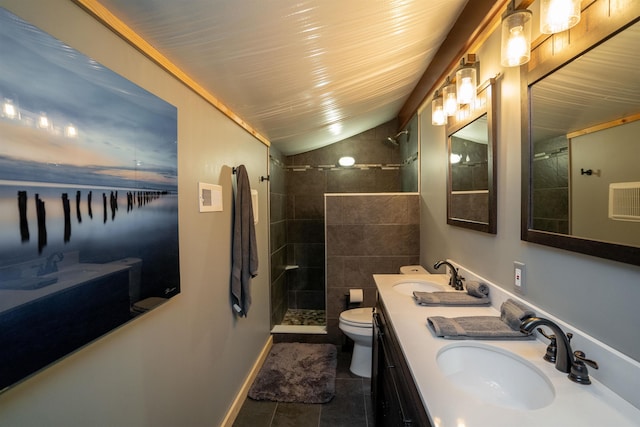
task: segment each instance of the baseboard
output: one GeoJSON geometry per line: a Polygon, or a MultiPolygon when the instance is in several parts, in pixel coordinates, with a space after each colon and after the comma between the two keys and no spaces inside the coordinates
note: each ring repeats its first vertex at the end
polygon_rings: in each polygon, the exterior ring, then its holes
{"type": "Polygon", "coordinates": [[[229,410],[226,415],[220,427],[232,427],[233,424],[247,396],[249,390],[268,355],[273,344],[273,337],[270,335],[265,344],[259,356],[242,386],[229,410]]]}

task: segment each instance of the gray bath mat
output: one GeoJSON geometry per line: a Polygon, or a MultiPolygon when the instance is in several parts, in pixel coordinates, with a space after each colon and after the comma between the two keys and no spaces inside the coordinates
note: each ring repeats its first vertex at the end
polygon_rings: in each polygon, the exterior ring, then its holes
{"type": "Polygon", "coordinates": [[[248,393],[249,397],[255,400],[266,400],[279,402],[302,403],[326,403],[334,397],[337,360],[337,353],[336,346],[331,344],[281,343],[275,343],[248,393]]]}

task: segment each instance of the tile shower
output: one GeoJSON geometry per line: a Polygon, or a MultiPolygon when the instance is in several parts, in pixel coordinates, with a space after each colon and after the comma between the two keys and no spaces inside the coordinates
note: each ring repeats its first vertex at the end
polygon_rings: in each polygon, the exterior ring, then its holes
{"type": "MultiPolygon", "coordinates": [[[[378,127],[326,147],[297,155],[285,156],[272,148],[270,154],[271,240],[271,327],[285,323],[298,325],[317,323],[318,318],[328,320],[329,339],[338,335],[337,319],[345,299],[341,303],[325,286],[325,193],[386,193],[402,191],[417,191],[417,132],[415,120],[409,124],[409,138],[416,140],[415,145],[402,138],[398,146],[385,142],[387,136],[396,134],[397,123],[392,121],[378,127]],[[338,158],[345,155],[353,156],[358,164],[366,164],[372,167],[346,169],[329,167],[337,163],[338,158]]],[[[419,250],[413,258],[403,258],[402,263],[417,262],[419,250]]]]}

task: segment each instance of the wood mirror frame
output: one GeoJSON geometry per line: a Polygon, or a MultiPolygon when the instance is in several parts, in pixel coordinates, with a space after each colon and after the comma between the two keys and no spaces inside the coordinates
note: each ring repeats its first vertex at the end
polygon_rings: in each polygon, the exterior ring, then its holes
{"type": "MultiPolygon", "coordinates": [[[[448,152],[447,165],[448,174],[447,183],[447,224],[493,234],[497,234],[497,181],[496,177],[497,171],[496,153],[497,149],[497,108],[495,100],[499,98],[496,93],[497,85],[496,83],[500,76],[488,80],[478,88],[478,106],[471,111],[466,112],[466,117],[458,118],[450,118],[446,127],[448,152]],[[477,191],[459,192],[454,191],[451,158],[452,135],[479,119],[486,114],[487,132],[487,189],[481,193],[477,191]],[[458,203],[456,196],[467,199],[461,203],[469,205],[479,202],[476,197],[487,194],[486,203],[486,220],[479,220],[471,215],[467,217],[454,214],[454,203],[458,203]]],[[[479,203],[484,204],[485,199],[479,203]]]]}
{"type": "Polygon", "coordinates": [[[640,2],[631,3],[627,8],[609,8],[609,0],[596,0],[588,4],[583,10],[583,18],[577,26],[567,31],[549,36],[535,42],[530,62],[521,68],[522,94],[522,180],[521,239],[526,241],[635,265],[640,265],[640,247],[602,241],[533,229],[532,205],[532,171],[533,145],[531,141],[531,115],[529,103],[530,87],[534,83],[628,27],[639,20],[640,2]]]}

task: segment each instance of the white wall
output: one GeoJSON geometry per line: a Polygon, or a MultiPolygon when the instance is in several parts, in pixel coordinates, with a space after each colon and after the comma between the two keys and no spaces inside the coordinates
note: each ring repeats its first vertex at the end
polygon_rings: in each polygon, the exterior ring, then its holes
{"type": "MultiPolygon", "coordinates": [[[[478,53],[483,80],[500,70],[505,74],[500,84],[498,147],[498,228],[495,236],[446,225],[446,143],[444,127],[431,126],[429,106],[425,109],[421,117],[421,263],[434,273],[433,264],[440,259],[449,258],[508,290],[512,289],[514,261],[524,262],[526,266],[526,299],[634,359],[640,361],[640,345],[637,328],[640,323],[640,267],[620,263],[526,242],[520,240],[521,167],[520,126],[520,82],[519,69],[499,69],[499,50],[500,36],[498,32],[491,37],[478,53]]],[[[600,370],[607,369],[607,360],[599,360],[600,370]]]]}
{"type": "Polygon", "coordinates": [[[267,174],[267,148],[68,0],[0,0],[0,5],[177,107],[178,111],[178,166],[181,293],[166,304],[128,324],[0,395],[0,426],[219,426],[269,336],[269,302],[267,184],[259,182],[259,177],[267,174]],[[229,297],[231,219],[231,167],[245,163],[250,174],[251,186],[259,191],[260,213],[257,235],[260,258],[259,276],[253,281],[253,303],[248,318],[235,319],[230,310],[229,297]],[[197,210],[197,184],[199,180],[224,186],[224,212],[199,214],[197,210]]]}

